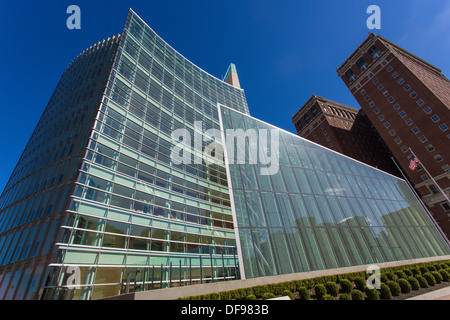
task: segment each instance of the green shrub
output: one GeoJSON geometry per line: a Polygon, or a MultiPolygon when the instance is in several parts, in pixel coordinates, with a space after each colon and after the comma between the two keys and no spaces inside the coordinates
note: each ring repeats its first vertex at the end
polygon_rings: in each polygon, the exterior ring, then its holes
{"type": "Polygon", "coordinates": [[[350,280],[346,279],[341,279],[340,283],[341,291],[341,292],[345,293],[350,294],[350,293],[353,288],[353,284],[350,280]]]}
{"type": "Polygon", "coordinates": [[[450,274],[446,269],[442,269],[437,272],[439,272],[443,279],[443,281],[447,281],[446,282],[450,281],[450,274]]]}
{"type": "Polygon", "coordinates": [[[439,263],[434,263],[433,266],[435,267],[436,271],[439,271],[441,268],[439,263]]]}
{"type": "Polygon", "coordinates": [[[264,285],[260,285],[258,286],[252,287],[254,295],[258,298],[261,298],[264,293],[267,292],[267,287],[266,289],[264,285]]]}
{"type": "Polygon", "coordinates": [[[440,284],[443,280],[443,278],[441,274],[437,271],[432,271],[431,273],[434,277],[436,281],[437,284],[440,284]]]}
{"type": "Polygon", "coordinates": [[[334,282],[333,282],[330,281],[325,283],[325,286],[327,293],[328,294],[334,297],[336,297],[338,294],[338,285],[334,282]]]}
{"type": "Polygon", "coordinates": [[[341,293],[339,296],[339,300],[351,300],[351,298],[350,294],[346,293],[341,293]]]}
{"type": "Polygon", "coordinates": [[[379,294],[377,290],[378,289],[369,289],[367,286],[365,289],[365,293],[367,297],[368,300],[379,300],[379,294]]]}
{"type": "Polygon", "coordinates": [[[426,279],[421,275],[418,275],[415,277],[418,281],[421,289],[422,288],[428,288],[428,283],[426,279]]]}
{"type": "Polygon", "coordinates": [[[280,294],[283,296],[290,296],[288,297],[292,300],[294,300],[294,296],[292,292],[289,290],[285,290],[280,294]]]}
{"type": "Polygon", "coordinates": [[[405,279],[402,278],[398,280],[398,285],[400,286],[401,292],[402,293],[409,293],[411,290],[411,286],[409,282],[405,279]]]}
{"type": "Polygon", "coordinates": [[[404,270],[403,268],[403,272],[406,274],[407,278],[409,276],[413,276],[413,273],[410,269],[406,268],[404,270]]]}
{"type": "Polygon", "coordinates": [[[429,272],[436,271],[437,271],[435,267],[435,266],[430,264],[430,265],[427,266],[427,268],[429,272]]]}
{"type": "Polygon", "coordinates": [[[322,298],[322,300],[335,300],[335,297],[329,294],[325,294],[322,298]]]}
{"type": "Polygon", "coordinates": [[[263,294],[262,297],[264,300],[269,299],[275,298],[275,295],[274,294],[270,292],[267,292],[263,294]]]}
{"type": "Polygon", "coordinates": [[[326,291],[326,287],[322,284],[316,284],[314,287],[314,289],[315,295],[318,300],[322,300],[323,296],[327,293],[326,291]]]}
{"type": "Polygon", "coordinates": [[[441,269],[447,269],[449,266],[447,264],[443,263],[441,263],[440,266],[441,269]]]}
{"type": "Polygon", "coordinates": [[[387,274],[381,273],[380,276],[380,282],[384,283],[388,283],[386,282],[390,280],[389,279],[386,275],[387,274]]]}
{"type": "Polygon", "coordinates": [[[381,283],[380,286],[380,298],[383,299],[387,299],[385,300],[391,299],[392,295],[389,286],[385,283],[381,283]]]}
{"type": "Polygon", "coordinates": [[[397,279],[406,279],[407,277],[406,273],[404,271],[400,270],[399,270],[395,272],[395,274],[397,277],[397,279]]]}
{"type": "Polygon", "coordinates": [[[301,286],[303,287],[299,287],[298,290],[300,300],[310,300],[310,296],[309,289],[305,288],[307,287],[301,286]]]}
{"type": "Polygon", "coordinates": [[[423,266],[419,268],[420,271],[422,275],[423,275],[428,272],[429,272],[428,268],[424,266],[423,266]]]}
{"type": "Polygon", "coordinates": [[[423,274],[423,276],[426,280],[429,286],[435,286],[436,284],[436,280],[432,274],[433,273],[427,272],[423,274]]]}
{"type": "Polygon", "coordinates": [[[389,281],[395,281],[395,276],[393,272],[390,271],[388,272],[383,273],[385,274],[389,281]]]}
{"type": "Polygon", "coordinates": [[[364,288],[366,287],[366,280],[364,278],[360,277],[355,277],[353,280],[354,283],[356,287],[356,289],[362,292],[364,292],[364,288]]]}
{"type": "Polygon", "coordinates": [[[420,275],[421,275],[421,274],[420,270],[416,267],[414,267],[410,269],[413,275],[413,276],[420,275]]]}
{"type": "Polygon", "coordinates": [[[353,289],[351,292],[351,300],[365,300],[363,292],[361,292],[361,291],[357,289],[353,289]]]}
{"type": "Polygon", "coordinates": [[[418,280],[412,276],[408,276],[407,280],[411,286],[412,290],[418,290],[420,289],[420,285],[418,280]]]}
{"type": "Polygon", "coordinates": [[[252,294],[250,296],[249,294],[246,298],[246,300],[257,300],[256,296],[252,294]]]}
{"type": "Polygon", "coordinates": [[[391,292],[392,296],[396,296],[400,295],[401,291],[400,287],[398,283],[394,281],[388,281],[387,284],[391,292]]]}

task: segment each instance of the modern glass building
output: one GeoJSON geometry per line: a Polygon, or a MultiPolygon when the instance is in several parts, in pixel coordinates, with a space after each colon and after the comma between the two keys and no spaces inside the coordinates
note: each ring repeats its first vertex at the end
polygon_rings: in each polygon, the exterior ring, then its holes
{"type": "Polygon", "coordinates": [[[449,247],[404,181],[295,136],[250,117],[244,91],[240,87],[235,65],[231,64],[223,81],[207,73],[181,55],[160,38],[134,11],[130,10],[122,33],[88,48],[68,66],[2,194],[0,201],[0,299],[95,299],[136,291],[339,267],[450,254],[449,247]],[[234,163],[236,149],[248,156],[253,154],[253,149],[227,143],[250,131],[255,134],[245,138],[255,146],[278,146],[272,152],[262,155],[256,163],[250,161],[234,163]],[[272,139],[258,135],[265,128],[272,139]],[[268,161],[276,158],[271,170],[266,170],[268,161]]]}

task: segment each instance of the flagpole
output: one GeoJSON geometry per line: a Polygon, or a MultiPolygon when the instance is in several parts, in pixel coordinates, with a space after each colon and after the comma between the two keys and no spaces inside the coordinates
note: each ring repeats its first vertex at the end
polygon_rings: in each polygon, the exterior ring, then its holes
{"type": "Polygon", "coordinates": [[[414,153],[410,147],[409,149],[410,151],[413,155],[419,162],[422,166],[422,167],[426,172],[443,195],[448,203],[450,204],[450,200],[449,199],[445,193],[437,183],[430,173],[427,170],[423,164],[420,160],[414,153]]]}

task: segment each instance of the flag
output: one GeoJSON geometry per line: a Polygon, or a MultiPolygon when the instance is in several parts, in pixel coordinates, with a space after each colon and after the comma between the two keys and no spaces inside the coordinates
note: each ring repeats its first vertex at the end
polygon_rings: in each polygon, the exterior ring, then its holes
{"type": "Polygon", "coordinates": [[[411,158],[409,167],[411,170],[415,170],[417,167],[419,161],[418,158],[417,158],[413,155],[411,158]]]}

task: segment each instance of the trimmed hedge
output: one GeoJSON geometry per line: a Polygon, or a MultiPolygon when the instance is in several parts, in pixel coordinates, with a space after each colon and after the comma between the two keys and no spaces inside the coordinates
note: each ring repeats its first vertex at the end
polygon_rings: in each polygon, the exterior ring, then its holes
{"type": "Polygon", "coordinates": [[[353,280],[354,283],[356,287],[356,289],[362,292],[364,292],[364,290],[366,286],[366,280],[364,278],[360,277],[355,277],[353,280]]]}
{"type": "Polygon", "coordinates": [[[443,269],[439,270],[439,272],[443,279],[443,281],[447,281],[446,282],[450,281],[450,274],[446,269],[443,269]]]}
{"type": "Polygon", "coordinates": [[[400,287],[398,283],[394,281],[388,281],[388,283],[387,284],[391,292],[392,296],[399,296],[401,292],[401,291],[400,287]]]}
{"type": "Polygon", "coordinates": [[[330,296],[336,297],[338,294],[339,289],[337,284],[334,282],[328,281],[330,282],[325,283],[325,286],[327,294],[332,295],[330,296]]]}
{"type": "Polygon", "coordinates": [[[305,287],[299,287],[298,291],[300,300],[308,300],[312,299],[310,298],[310,294],[309,289],[308,289],[305,287]]]}
{"type": "Polygon", "coordinates": [[[392,295],[390,289],[388,285],[384,283],[381,283],[380,286],[380,297],[381,299],[385,299],[387,300],[392,298],[392,295]]]}
{"type": "Polygon", "coordinates": [[[325,294],[322,298],[322,300],[335,300],[335,297],[329,294],[325,294]]]}
{"type": "MultiPolygon", "coordinates": [[[[311,300],[309,291],[319,284],[325,285],[328,282],[333,282],[340,285],[341,295],[345,293],[351,295],[353,288],[353,282],[355,282],[355,286],[364,296],[364,292],[366,285],[366,280],[369,275],[364,271],[352,273],[321,277],[299,280],[295,280],[278,283],[263,285],[209,294],[179,298],[179,300],[243,300],[252,295],[257,299],[261,299],[265,293],[271,293],[275,295],[281,295],[284,291],[288,290],[292,293],[297,291],[301,300],[311,300]]],[[[385,268],[381,268],[381,289],[386,285],[394,297],[397,290],[401,293],[401,288],[395,281],[399,274],[402,280],[406,274],[406,281],[410,284],[412,289],[416,288],[415,282],[409,279],[411,273],[418,282],[420,287],[424,288],[435,285],[437,281],[450,281],[450,260],[431,263],[421,263],[403,266],[385,268]],[[398,288],[393,288],[395,285],[389,282],[395,282],[398,288]]],[[[385,288],[380,290],[380,298],[385,299],[381,291],[387,291],[385,288]]],[[[327,292],[323,295],[331,293],[327,292]]]]}
{"type": "Polygon", "coordinates": [[[407,280],[411,286],[412,290],[415,290],[416,291],[420,289],[420,285],[418,280],[412,276],[408,276],[407,280]]]}
{"type": "Polygon", "coordinates": [[[351,300],[365,300],[364,295],[361,291],[357,289],[353,289],[351,292],[351,300]]]}
{"type": "Polygon", "coordinates": [[[380,297],[377,289],[369,289],[367,286],[365,289],[365,293],[367,297],[368,300],[379,300],[380,297]]]}
{"type": "Polygon", "coordinates": [[[339,295],[339,300],[351,300],[351,298],[350,294],[347,293],[343,293],[339,295]]]}
{"type": "Polygon", "coordinates": [[[294,294],[289,290],[284,290],[281,294],[281,296],[287,296],[291,299],[289,300],[294,300],[294,294]]]}
{"type": "Polygon", "coordinates": [[[411,289],[411,284],[405,279],[402,278],[398,280],[398,284],[401,290],[401,293],[408,293],[410,292],[412,288],[411,289]]]}
{"type": "Polygon", "coordinates": [[[326,287],[322,284],[318,283],[320,284],[316,284],[314,287],[315,297],[316,295],[317,300],[322,300],[325,295],[327,294],[326,287]]]}
{"type": "Polygon", "coordinates": [[[343,293],[350,294],[350,293],[353,288],[353,284],[350,280],[346,279],[342,279],[340,282],[341,292],[343,293]]]}
{"type": "Polygon", "coordinates": [[[423,276],[426,280],[429,286],[435,286],[436,284],[436,280],[432,274],[431,272],[427,272],[423,274],[423,276]]]}

